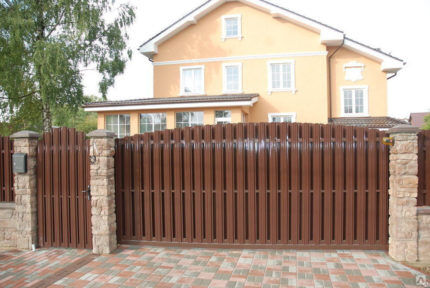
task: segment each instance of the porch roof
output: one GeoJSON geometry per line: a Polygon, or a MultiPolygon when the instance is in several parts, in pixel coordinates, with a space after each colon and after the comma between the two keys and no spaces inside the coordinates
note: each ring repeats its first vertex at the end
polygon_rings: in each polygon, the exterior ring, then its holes
{"type": "Polygon", "coordinates": [[[388,129],[400,124],[407,124],[407,122],[402,120],[390,117],[344,117],[342,118],[332,118],[330,122],[337,125],[353,126],[362,127],[381,129],[388,129]]]}
{"type": "Polygon", "coordinates": [[[114,111],[137,110],[171,109],[180,108],[191,108],[214,107],[252,106],[258,101],[259,94],[231,94],[200,96],[188,96],[159,98],[151,98],[124,100],[112,101],[93,102],[85,104],[83,107],[86,111],[114,111]]]}

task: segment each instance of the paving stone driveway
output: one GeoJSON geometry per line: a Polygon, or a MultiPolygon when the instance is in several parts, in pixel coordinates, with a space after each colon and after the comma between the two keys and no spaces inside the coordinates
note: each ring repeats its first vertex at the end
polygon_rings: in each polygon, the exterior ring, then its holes
{"type": "Polygon", "coordinates": [[[277,287],[416,287],[416,276],[424,275],[394,262],[384,252],[374,251],[307,251],[285,250],[247,250],[189,249],[127,246],[123,244],[114,255],[93,257],[87,250],[59,249],[41,249],[34,252],[20,252],[16,251],[0,252],[0,287],[16,287],[21,286],[36,287],[110,287],[277,287]]]}

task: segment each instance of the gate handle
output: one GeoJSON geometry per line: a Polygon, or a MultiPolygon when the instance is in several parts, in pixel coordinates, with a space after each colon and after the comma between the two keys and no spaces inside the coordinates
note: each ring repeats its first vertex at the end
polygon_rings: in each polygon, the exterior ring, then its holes
{"type": "Polygon", "coordinates": [[[87,190],[83,190],[82,193],[87,193],[87,198],[89,202],[91,199],[91,185],[88,185],[87,190]]]}

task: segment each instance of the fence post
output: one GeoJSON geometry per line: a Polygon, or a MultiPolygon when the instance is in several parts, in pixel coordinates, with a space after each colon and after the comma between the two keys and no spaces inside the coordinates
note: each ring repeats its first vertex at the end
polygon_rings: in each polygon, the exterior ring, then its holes
{"type": "Polygon", "coordinates": [[[20,131],[10,136],[11,139],[14,139],[14,153],[23,153],[27,154],[27,169],[26,173],[14,173],[14,180],[16,223],[16,227],[17,249],[32,249],[32,245],[37,245],[37,176],[36,171],[37,143],[39,135],[38,133],[30,131],[20,131]]]}
{"type": "Polygon", "coordinates": [[[389,130],[390,136],[394,138],[394,145],[390,150],[390,161],[389,165],[390,177],[390,186],[389,193],[390,197],[389,206],[389,254],[394,260],[401,261],[416,262],[418,259],[418,231],[417,208],[418,182],[418,136],[419,128],[407,125],[398,125],[389,130]]]}
{"type": "Polygon", "coordinates": [[[93,245],[93,253],[98,254],[111,254],[117,247],[117,242],[116,231],[117,227],[115,209],[115,190],[114,167],[115,141],[115,133],[105,130],[98,130],[88,133],[90,139],[90,168],[91,202],[93,245]]]}

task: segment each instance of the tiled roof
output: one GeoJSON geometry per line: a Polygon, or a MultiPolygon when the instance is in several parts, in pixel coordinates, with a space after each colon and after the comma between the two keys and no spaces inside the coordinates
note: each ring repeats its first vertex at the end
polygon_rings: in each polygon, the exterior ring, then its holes
{"type": "Polygon", "coordinates": [[[388,129],[398,125],[405,124],[409,124],[405,121],[390,117],[346,117],[344,118],[332,118],[330,122],[334,124],[348,126],[352,126],[372,128],[381,129],[388,129]]]}
{"type": "Polygon", "coordinates": [[[424,125],[425,123],[425,122],[424,118],[429,115],[430,115],[430,112],[420,112],[418,113],[411,113],[410,116],[409,120],[413,126],[420,127],[424,125]]]}
{"type": "Polygon", "coordinates": [[[258,94],[226,94],[222,95],[200,96],[184,96],[178,97],[156,98],[150,98],[138,99],[126,100],[110,101],[94,102],[88,103],[83,106],[84,108],[97,107],[122,106],[146,105],[163,104],[193,103],[218,102],[229,102],[246,101],[250,101],[259,96],[258,94]]]}

